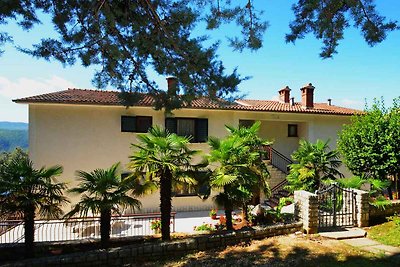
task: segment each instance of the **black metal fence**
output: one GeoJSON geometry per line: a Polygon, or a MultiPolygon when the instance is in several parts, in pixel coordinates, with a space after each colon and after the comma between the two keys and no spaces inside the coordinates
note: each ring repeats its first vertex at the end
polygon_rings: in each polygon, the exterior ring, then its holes
{"type": "MultiPolygon", "coordinates": [[[[39,220],[35,221],[35,242],[41,242],[67,241],[76,240],[93,239],[100,238],[100,217],[86,217],[84,218],[73,218],[66,220],[39,220]]],[[[142,236],[151,235],[155,233],[151,228],[152,222],[161,219],[161,213],[150,213],[148,214],[132,214],[112,217],[111,226],[111,237],[119,237],[142,236]]],[[[11,243],[20,243],[24,242],[24,226],[22,221],[0,221],[0,244],[11,243]]],[[[175,211],[171,215],[171,231],[175,233],[175,211]]]]}

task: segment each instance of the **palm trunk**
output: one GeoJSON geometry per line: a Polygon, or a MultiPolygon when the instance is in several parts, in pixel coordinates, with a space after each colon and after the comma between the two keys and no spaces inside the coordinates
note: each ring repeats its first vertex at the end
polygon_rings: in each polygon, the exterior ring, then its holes
{"type": "Polygon", "coordinates": [[[247,222],[248,222],[248,203],[243,203],[242,210],[242,215],[243,217],[241,218],[247,222]]]}
{"type": "Polygon", "coordinates": [[[232,208],[228,207],[225,207],[225,211],[226,223],[227,230],[233,230],[232,215],[232,208]]]}
{"type": "Polygon", "coordinates": [[[109,244],[110,237],[111,221],[111,210],[109,209],[104,209],[106,210],[102,210],[100,216],[100,226],[101,240],[101,244],[102,248],[108,248],[109,244]]]}
{"type": "Polygon", "coordinates": [[[392,188],[392,182],[387,189],[389,198],[391,200],[393,200],[393,194],[391,186],[392,188]]]}
{"type": "Polygon", "coordinates": [[[34,257],[34,235],[35,231],[34,226],[35,211],[35,207],[34,206],[30,206],[25,209],[24,213],[24,217],[25,243],[25,257],[28,258],[34,257]]]}
{"type": "Polygon", "coordinates": [[[172,204],[171,205],[172,185],[172,174],[170,169],[166,168],[163,172],[160,183],[160,201],[161,223],[161,228],[162,240],[170,240],[170,224],[172,204]]]}

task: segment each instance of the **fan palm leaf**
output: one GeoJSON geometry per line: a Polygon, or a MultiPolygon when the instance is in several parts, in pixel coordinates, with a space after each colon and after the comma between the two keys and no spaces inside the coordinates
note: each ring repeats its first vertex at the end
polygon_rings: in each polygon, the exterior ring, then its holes
{"type": "Polygon", "coordinates": [[[135,173],[144,173],[145,180],[152,181],[160,190],[161,229],[163,240],[170,240],[170,220],[171,206],[172,188],[184,184],[193,184],[197,183],[194,179],[190,178],[192,169],[191,160],[194,155],[199,151],[188,149],[190,138],[179,136],[158,127],[152,127],[147,134],[138,134],[139,144],[131,144],[135,151],[130,157],[130,161],[127,167],[135,173]]]}
{"type": "Polygon", "coordinates": [[[80,170],[75,173],[79,182],[78,186],[68,191],[75,194],[81,194],[80,200],[65,217],[69,218],[77,214],[86,217],[89,213],[96,214],[100,214],[101,221],[100,222],[101,242],[103,247],[107,247],[110,237],[110,230],[111,216],[112,212],[120,214],[125,208],[140,209],[141,205],[140,201],[132,196],[137,196],[147,192],[149,185],[140,183],[137,176],[132,175],[125,177],[119,174],[120,163],[116,163],[107,169],[96,169],[90,172],[80,170]]]}
{"type": "Polygon", "coordinates": [[[11,154],[4,153],[0,158],[1,165],[0,170],[0,217],[4,217],[12,215],[17,215],[23,217],[25,233],[25,249],[27,258],[34,255],[34,220],[37,212],[42,218],[58,218],[62,213],[61,206],[68,202],[66,198],[63,194],[64,189],[66,188],[64,183],[57,182],[54,177],[60,175],[63,170],[61,166],[55,166],[48,168],[43,167],[39,169],[35,169],[32,162],[24,152],[18,150],[11,154]]]}

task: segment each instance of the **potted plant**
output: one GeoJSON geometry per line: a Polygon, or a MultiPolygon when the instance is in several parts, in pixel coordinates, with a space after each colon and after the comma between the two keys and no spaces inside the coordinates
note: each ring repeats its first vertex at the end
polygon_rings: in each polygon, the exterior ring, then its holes
{"type": "Polygon", "coordinates": [[[161,220],[153,220],[152,222],[151,220],[151,226],[150,224],[151,231],[152,229],[155,233],[156,234],[160,234],[161,232],[161,220]]]}
{"type": "Polygon", "coordinates": [[[217,210],[215,209],[211,209],[209,213],[210,218],[214,220],[217,219],[217,210]]]}

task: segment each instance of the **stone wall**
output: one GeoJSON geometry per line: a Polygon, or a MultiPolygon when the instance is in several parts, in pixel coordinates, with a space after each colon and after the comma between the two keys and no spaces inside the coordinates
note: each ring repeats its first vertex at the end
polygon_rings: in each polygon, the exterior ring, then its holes
{"type": "Polygon", "coordinates": [[[5,266],[18,266],[22,267],[27,266],[33,267],[54,266],[120,266],[136,262],[138,259],[142,260],[147,259],[156,260],[162,258],[179,256],[196,251],[227,247],[229,245],[234,245],[243,242],[247,242],[253,239],[261,239],[273,236],[294,233],[302,229],[302,223],[294,223],[290,224],[275,225],[263,228],[237,231],[206,235],[201,235],[169,242],[150,242],[108,249],[100,249],[88,252],[73,253],[65,255],[19,261],[5,266]]]}
{"type": "MultiPolygon", "coordinates": [[[[302,190],[294,192],[295,212],[295,218],[299,221],[303,223],[303,230],[309,234],[313,234],[318,232],[318,226],[319,222],[318,215],[318,195],[302,190]]],[[[369,200],[368,193],[364,191],[360,190],[350,189],[356,193],[356,211],[357,227],[364,227],[369,225],[369,219],[370,213],[369,200]]]]}
{"type": "Polygon", "coordinates": [[[370,217],[385,217],[394,215],[395,213],[400,214],[400,200],[396,200],[392,202],[392,205],[386,206],[385,209],[380,208],[370,205],[369,206],[369,213],[370,217]]]}
{"type": "Polygon", "coordinates": [[[369,226],[369,215],[370,217],[369,208],[369,197],[368,192],[360,190],[354,189],[350,189],[356,193],[356,212],[357,226],[360,227],[364,227],[369,226]]]}
{"type": "Polygon", "coordinates": [[[303,223],[303,230],[309,234],[313,234],[318,232],[318,199],[317,195],[303,190],[299,191],[294,191],[295,215],[295,219],[303,223]]]}

